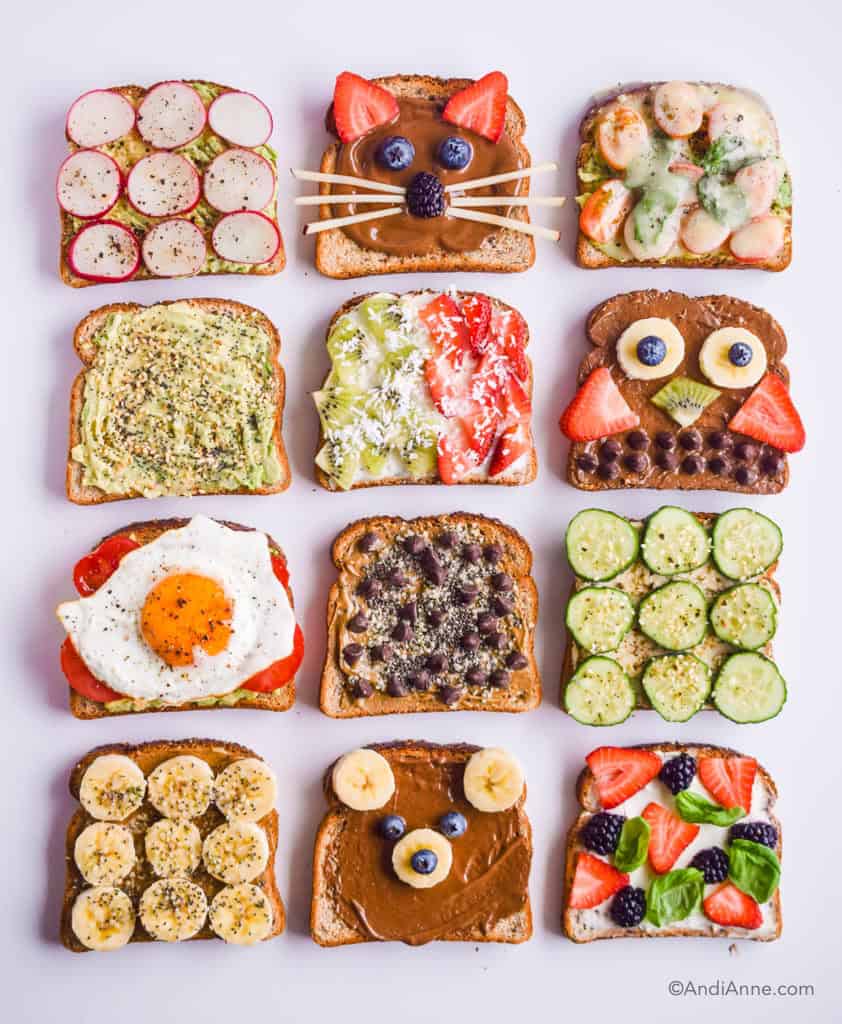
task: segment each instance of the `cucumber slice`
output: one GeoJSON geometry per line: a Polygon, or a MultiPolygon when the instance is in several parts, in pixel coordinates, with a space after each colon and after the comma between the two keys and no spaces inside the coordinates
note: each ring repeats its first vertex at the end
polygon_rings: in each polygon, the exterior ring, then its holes
{"type": "Polygon", "coordinates": [[[674,506],[665,506],[654,513],[646,523],[641,546],[642,560],[652,572],[661,575],[671,575],[690,571],[705,564],[709,558],[711,543],[707,532],[699,521],[692,513],[674,506]]]}
{"type": "Polygon", "coordinates": [[[674,654],[655,657],[648,662],[642,678],[642,686],[652,706],[667,722],[686,722],[701,709],[711,690],[711,675],[708,666],[692,654],[674,654]]]}
{"type": "Polygon", "coordinates": [[[713,559],[720,572],[731,579],[742,581],[757,576],[778,560],[783,546],[783,536],[777,524],[761,514],[747,508],[736,508],[719,515],[713,530],[713,559]]]}
{"type": "Polygon", "coordinates": [[[584,725],[603,726],[616,725],[628,718],[636,704],[635,692],[627,675],[616,661],[607,657],[595,656],[584,660],[568,683],[564,695],[565,709],[576,721],[584,725]]]}
{"type": "Polygon", "coordinates": [[[763,722],[776,716],[782,708],[787,696],[786,685],[775,664],[771,660],[756,652],[741,652],[731,656],[723,663],[713,688],[712,699],[717,709],[726,717],[739,724],[763,722]]]}
{"type": "Polygon", "coordinates": [[[568,560],[575,574],[581,578],[596,582],[610,580],[631,565],[638,555],[639,543],[638,533],[626,519],[607,511],[594,509],[580,511],[570,522],[566,534],[566,547],[568,560]]]}
{"type": "Polygon", "coordinates": [[[756,650],[768,643],[775,634],[777,623],[777,609],[771,594],[766,588],[754,583],[736,585],[717,596],[710,611],[710,622],[717,637],[725,642],[746,650],[756,650]]]}
{"type": "Polygon", "coordinates": [[[648,594],[640,603],[638,615],[639,629],[658,646],[670,651],[682,651],[693,647],[704,639],[707,623],[707,606],[704,594],[696,585],[687,581],[672,581],[648,594]]]}
{"type": "Polygon", "coordinates": [[[635,613],[633,604],[627,594],[619,589],[606,587],[587,587],[574,594],[567,606],[566,625],[576,643],[591,655],[616,650],[634,622],[635,613]]]}

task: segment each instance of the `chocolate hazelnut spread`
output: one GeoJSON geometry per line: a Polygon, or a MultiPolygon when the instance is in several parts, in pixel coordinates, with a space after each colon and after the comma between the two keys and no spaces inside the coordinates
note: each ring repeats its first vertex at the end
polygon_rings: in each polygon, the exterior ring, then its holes
{"type": "MultiPolygon", "coordinates": [[[[525,165],[524,154],[506,132],[497,143],[441,119],[443,105],[428,99],[399,99],[399,117],[388,124],[380,126],[353,142],[339,145],[335,173],[406,187],[419,172],[433,173],[445,186],[518,169],[525,165]],[[406,136],[416,149],[413,161],[404,170],[390,170],[378,163],[377,152],[384,139],[394,135],[406,136]],[[448,170],[437,158],[438,147],[446,137],[459,135],[471,143],[473,154],[466,167],[460,170],[448,170]]],[[[342,228],[345,234],[363,248],[397,256],[425,255],[439,247],[451,252],[463,252],[478,249],[487,237],[500,229],[489,225],[459,220],[446,215],[424,218],[405,212],[382,219],[376,219],[342,228]]],[[[527,189],[521,180],[470,190],[470,195],[520,195],[527,189]]],[[[332,217],[373,211],[370,205],[343,204],[332,209],[332,217]]],[[[369,190],[347,186],[331,186],[334,193],[378,191],[376,186],[369,190]]],[[[507,217],[511,208],[499,207],[490,212],[507,217]]],[[[396,195],[396,205],[401,205],[401,197],[396,195]]]]}
{"type": "Polygon", "coordinates": [[[462,782],[465,764],[478,747],[465,745],[454,748],[420,744],[375,745],[374,746],[390,762],[395,778],[395,793],[386,805],[376,811],[358,812],[337,803],[327,773],[326,793],[334,808],[324,824],[330,824],[333,815],[341,816],[341,824],[333,830],[331,848],[324,860],[325,886],[334,896],[337,912],[347,926],[371,940],[398,940],[417,946],[439,938],[474,937],[477,931],[485,935],[506,918],[529,909],[528,881],[531,859],[531,830],[521,800],[507,812],[481,813],[465,798],[462,782]],[[454,859],[448,877],[430,889],[416,889],[398,879],[390,863],[394,842],[381,837],[377,824],[389,813],[405,818],[407,831],[418,828],[436,829],[441,816],[450,811],[460,812],[468,822],[465,833],[450,840],[454,859]]]}

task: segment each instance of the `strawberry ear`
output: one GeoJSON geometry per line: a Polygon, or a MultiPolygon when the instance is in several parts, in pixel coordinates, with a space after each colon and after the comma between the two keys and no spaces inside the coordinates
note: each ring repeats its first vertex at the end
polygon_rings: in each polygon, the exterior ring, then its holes
{"type": "Polygon", "coordinates": [[[507,77],[501,71],[493,71],[451,96],[442,113],[443,120],[483,136],[495,143],[501,138],[505,125],[508,85],[507,77]]]}
{"type": "Polygon", "coordinates": [[[343,71],[336,79],[333,101],[333,117],[338,135],[343,142],[350,142],[378,127],[397,119],[400,108],[394,95],[385,89],[351,72],[343,71]]]}

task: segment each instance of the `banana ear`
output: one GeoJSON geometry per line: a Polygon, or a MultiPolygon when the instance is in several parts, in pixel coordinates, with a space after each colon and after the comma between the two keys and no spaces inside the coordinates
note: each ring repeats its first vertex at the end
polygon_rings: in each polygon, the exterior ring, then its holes
{"type": "Polygon", "coordinates": [[[333,100],[333,119],[337,133],[343,142],[351,142],[380,126],[389,123],[399,116],[399,108],[397,100],[391,92],[351,72],[344,71],[336,78],[333,100]]]}
{"type": "Polygon", "coordinates": [[[366,811],[377,810],[389,802],[395,791],[395,783],[394,774],[390,764],[379,752],[371,748],[359,748],[344,755],[335,763],[331,775],[332,789],[339,802],[355,811],[366,811]]]}

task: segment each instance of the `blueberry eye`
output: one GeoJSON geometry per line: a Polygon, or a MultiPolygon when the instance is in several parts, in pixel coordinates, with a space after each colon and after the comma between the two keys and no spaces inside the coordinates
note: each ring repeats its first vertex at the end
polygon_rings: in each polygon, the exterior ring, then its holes
{"type": "Polygon", "coordinates": [[[400,815],[387,815],[379,822],[378,829],[380,834],[384,839],[391,840],[396,840],[402,837],[406,830],[406,822],[400,815]]]}
{"type": "Polygon", "coordinates": [[[400,136],[389,136],[383,140],[378,149],[376,155],[378,162],[388,170],[396,171],[405,169],[411,165],[415,156],[415,149],[413,145],[407,138],[400,136]]]}
{"type": "Polygon", "coordinates": [[[464,834],[467,829],[467,820],[460,812],[451,811],[444,814],[439,820],[438,826],[441,833],[449,838],[455,838],[464,834]]]}
{"type": "Polygon", "coordinates": [[[753,351],[750,345],[744,342],[735,342],[730,348],[728,354],[729,361],[736,367],[745,367],[750,363],[753,357],[753,351]]]}
{"type": "Polygon", "coordinates": [[[415,852],[411,858],[411,866],[416,873],[424,875],[429,875],[434,871],[438,863],[438,858],[432,850],[426,849],[422,849],[415,852]]]}
{"type": "Polygon", "coordinates": [[[440,143],[437,154],[440,164],[450,170],[463,170],[471,160],[473,153],[472,145],[466,140],[458,136],[448,136],[440,143]]]}
{"type": "Polygon", "coordinates": [[[667,347],[665,343],[661,338],[654,335],[650,335],[641,339],[637,345],[637,354],[638,358],[643,365],[652,367],[657,366],[665,359],[667,352],[667,347]]]}

